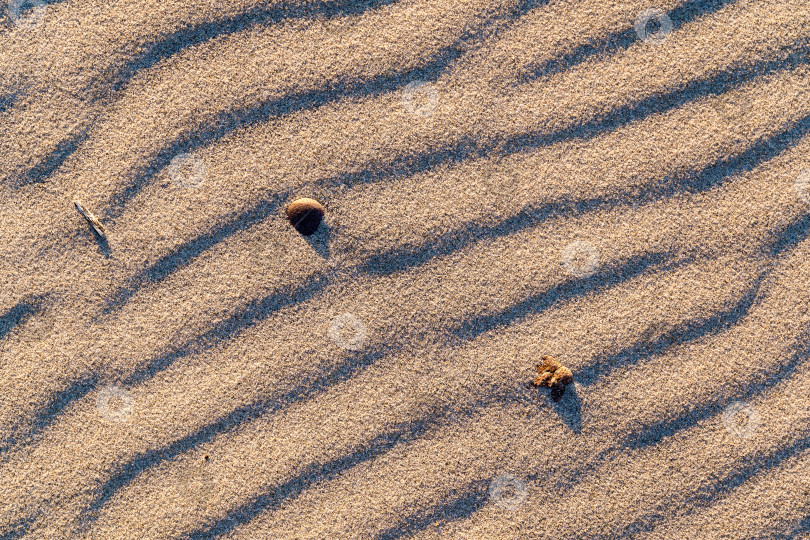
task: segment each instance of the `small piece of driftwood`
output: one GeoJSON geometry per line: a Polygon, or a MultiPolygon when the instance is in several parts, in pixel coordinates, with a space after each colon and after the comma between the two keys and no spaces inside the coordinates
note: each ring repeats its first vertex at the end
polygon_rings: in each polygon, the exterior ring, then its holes
{"type": "Polygon", "coordinates": [[[548,355],[541,356],[543,364],[537,365],[538,375],[532,383],[535,387],[543,386],[551,389],[551,399],[558,402],[562,397],[565,391],[565,387],[573,381],[573,375],[571,371],[554,358],[548,355]]]}
{"type": "Polygon", "coordinates": [[[102,237],[106,239],[106,230],[102,223],[98,219],[94,214],[82,206],[80,202],[76,200],[74,204],[78,212],[90,223],[97,234],[102,237]]]}

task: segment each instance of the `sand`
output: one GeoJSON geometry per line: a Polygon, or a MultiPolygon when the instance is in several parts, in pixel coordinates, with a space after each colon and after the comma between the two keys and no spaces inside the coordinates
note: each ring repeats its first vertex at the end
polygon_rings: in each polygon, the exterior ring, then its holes
{"type": "Polygon", "coordinates": [[[810,6],[796,0],[580,1],[505,0],[153,1],[49,0],[34,10],[6,6],[0,25],[0,538],[165,539],[184,538],[810,538],[810,160],[810,6]],[[542,355],[551,355],[574,373],[560,402],[531,384],[542,355]],[[300,196],[318,200],[327,210],[317,233],[302,237],[286,220],[285,207],[300,196]],[[77,199],[106,227],[103,239],[75,209],[77,199]]]}

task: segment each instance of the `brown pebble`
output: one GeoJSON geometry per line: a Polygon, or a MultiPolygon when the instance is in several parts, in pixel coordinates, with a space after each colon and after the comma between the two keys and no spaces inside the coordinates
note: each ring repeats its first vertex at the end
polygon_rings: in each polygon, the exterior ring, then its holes
{"type": "Polygon", "coordinates": [[[323,218],[325,211],[324,207],[320,203],[313,199],[309,198],[299,198],[291,203],[287,208],[286,212],[290,224],[302,235],[308,236],[314,233],[318,228],[323,218]]]}
{"type": "Polygon", "coordinates": [[[543,364],[537,365],[538,377],[535,378],[532,384],[537,387],[541,386],[551,388],[551,396],[554,401],[559,401],[564,393],[565,387],[573,381],[573,375],[571,371],[554,358],[545,354],[542,358],[543,364]]]}

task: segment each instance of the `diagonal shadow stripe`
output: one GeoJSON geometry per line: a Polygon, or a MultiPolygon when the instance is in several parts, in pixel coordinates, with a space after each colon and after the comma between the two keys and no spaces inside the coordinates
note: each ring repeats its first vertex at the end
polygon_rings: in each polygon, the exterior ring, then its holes
{"type": "Polygon", "coordinates": [[[320,88],[299,92],[295,92],[266,100],[256,105],[220,113],[203,128],[183,135],[161,150],[149,164],[135,173],[133,182],[122,190],[113,195],[104,213],[105,220],[112,221],[123,213],[125,205],[147,185],[159,171],[166,167],[176,155],[212,145],[232,132],[297,112],[311,110],[348,98],[359,99],[392,92],[416,81],[434,81],[446,72],[484,36],[493,31],[491,27],[516,18],[549,0],[524,0],[507,14],[494,17],[467,31],[451,45],[445,47],[415,67],[381,74],[366,80],[340,78],[320,88]]]}
{"type": "Polygon", "coordinates": [[[754,142],[742,153],[723,159],[704,168],[695,174],[690,172],[672,174],[661,183],[643,191],[638,198],[639,202],[654,202],[678,193],[697,193],[704,192],[721,185],[730,177],[752,171],[758,166],[771,160],[797,144],[800,140],[810,132],[810,114],[793,123],[789,123],[780,131],[771,136],[754,142]]]}
{"type": "MultiPolygon", "coordinates": [[[[633,26],[607,35],[591,39],[585,43],[580,44],[569,52],[527,67],[525,73],[516,83],[523,84],[545,77],[566,71],[586,62],[592,58],[613,55],[624,49],[628,48],[639,39],[633,26]]],[[[699,17],[711,14],[725,6],[735,3],[738,0],[690,0],[671,10],[667,14],[672,22],[672,30],[675,31],[685,24],[693,21],[699,17]]]]}
{"type": "Polygon", "coordinates": [[[358,357],[349,356],[336,366],[327,371],[303,378],[297,385],[270,398],[262,398],[235,409],[188,435],[157,449],[150,449],[117,466],[109,479],[102,484],[95,499],[91,502],[85,512],[85,524],[94,522],[99,511],[115,494],[128,485],[143,472],[224,434],[231,433],[264,415],[275,413],[297,403],[311,399],[332,387],[355,376],[390,352],[379,350],[370,350],[358,357]]]}
{"type": "Polygon", "coordinates": [[[19,89],[16,91],[8,92],[0,97],[0,113],[4,113],[16,103],[22,93],[19,89]]]}
{"type": "MultiPolygon", "coordinates": [[[[90,506],[86,514],[86,521],[92,522],[96,514],[116,492],[122,489],[144,471],[160,463],[171,459],[193,447],[209,441],[222,434],[230,432],[265,414],[276,412],[295,403],[309,399],[335,385],[351,378],[396,348],[388,351],[376,350],[368,351],[359,358],[348,357],[341,364],[322,374],[315,377],[308,377],[295,387],[272,398],[259,400],[239,408],[189,435],[159,449],[150,450],[120,465],[100,490],[98,496],[90,506]]],[[[599,457],[603,457],[610,452],[603,452],[599,457]]]]}
{"type": "Polygon", "coordinates": [[[673,24],[673,30],[677,30],[683,25],[693,21],[700,17],[704,17],[713,13],[728,5],[735,3],[737,0],[689,0],[667,12],[673,24]]]}
{"type": "Polygon", "coordinates": [[[213,521],[182,537],[190,540],[218,538],[249,522],[264,512],[274,511],[284,502],[294,499],[308,489],[318,484],[330,481],[353,468],[382,456],[399,446],[406,445],[424,436],[432,429],[439,427],[448,415],[457,421],[461,417],[468,418],[495,400],[488,399],[462,410],[454,411],[447,409],[432,413],[414,421],[400,423],[393,429],[377,436],[357,450],[322,464],[317,462],[310,463],[297,475],[282,483],[274,486],[233,509],[220,519],[213,521]]]}
{"type": "Polygon", "coordinates": [[[489,315],[480,316],[464,322],[449,331],[462,339],[473,339],[496,328],[508,326],[522,320],[529,315],[543,312],[556,303],[573,299],[594,291],[607,289],[639,276],[652,269],[667,271],[686,262],[678,261],[665,265],[672,255],[665,252],[654,252],[634,256],[618,261],[604,268],[592,275],[581,279],[571,278],[550,287],[536,294],[532,295],[502,311],[489,315]]]}
{"type": "Polygon", "coordinates": [[[89,136],[89,129],[85,128],[75,133],[69,135],[58,143],[55,149],[49,153],[38,163],[19,175],[12,183],[12,187],[16,188],[44,182],[60,168],[70,156],[74,154],[78,148],[89,136]]]}
{"type": "MultiPolygon", "coordinates": [[[[665,438],[719,413],[732,402],[750,399],[773,387],[793,374],[810,355],[810,342],[800,342],[795,354],[777,369],[760,380],[748,382],[728,397],[700,404],[681,414],[642,428],[624,439],[622,446],[635,449],[657,444],[665,438]]],[[[709,334],[716,334],[738,324],[758,302],[760,290],[763,282],[775,267],[776,261],[772,261],[770,266],[757,277],[752,285],[735,305],[708,318],[692,320],[653,341],[641,341],[605,360],[609,371],[613,371],[612,363],[617,359],[627,358],[633,363],[660,353],[672,345],[690,342],[709,334]]],[[[783,239],[792,237],[792,226],[788,226],[762,251],[771,252],[774,258],[795,247],[795,243],[791,245],[783,244],[783,239]],[[766,248],[778,244],[784,249],[774,250],[766,248]]],[[[593,383],[602,373],[599,360],[589,363],[576,377],[584,384],[593,383]]]]}
{"type": "Polygon", "coordinates": [[[723,396],[708,402],[702,403],[676,416],[645,426],[624,439],[622,444],[625,448],[636,449],[653,446],[657,444],[664,439],[684,430],[694,426],[699,422],[720,414],[730,405],[737,401],[747,401],[776,386],[781,382],[786,380],[798,370],[810,357],[810,344],[807,343],[797,349],[787,361],[783,361],[777,368],[755,380],[750,381],[733,391],[726,391],[723,396]]]}
{"type": "Polygon", "coordinates": [[[610,355],[596,358],[577,370],[576,381],[585,387],[595,384],[598,380],[620,369],[635,365],[649,358],[659,355],[674,346],[694,342],[704,337],[724,332],[736,325],[748,314],[757,302],[760,289],[766,274],[760,274],[749,289],[743,294],[735,304],[719,311],[709,317],[701,317],[685,321],[669,331],[653,339],[644,339],[610,355]]]}
{"type": "Polygon", "coordinates": [[[486,240],[510,236],[528,228],[534,227],[549,219],[560,216],[572,216],[579,215],[611,205],[617,205],[624,197],[620,195],[615,197],[597,197],[579,200],[567,198],[562,198],[545,203],[527,205],[517,213],[496,224],[482,224],[477,221],[469,221],[456,229],[416,246],[400,246],[372,255],[358,266],[359,271],[374,275],[389,275],[421,266],[433,259],[455,253],[466,247],[486,240]]]}
{"type": "Polygon", "coordinates": [[[188,435],[163,447],[146,451],[125,462],[118,465],[107,481],[102,484],[95,499],[91,502],[85,512],[84,521],[86,525],[95,521],[101,508],[119,491],[128,485],[143,472],[161,463],[172,459],[184,452],[212,440],[221,435],[232,432],[264,415],[278,412],[296,403],[312,399],[340,383],[350,380],[381,359],[403,349],[405,345],[388,343],[385,348],[370,348],[360,356],[350,355],[344,358],[342,362],[326,370],[318,371],[315,375],[303,377],[297,385],[270,398],[263,398],[238,408],[188,435]]]}
{"type": "Polygon", "coordinates": [[[641,532],[651,532],[671,517],[673,506],[678,505],[678,516],[687,516],[707,507],[717,501],[729,496],[735,490],[754,478],[769,474],[786,460],[810,448],[810,434],[797,440],[791,444],[783,444],[767,453],[759,452],[741,459],[731,471],[715,483],[705,483],[690,495],[680,500],[679,493],[671,493],[666,502],[658,505],[655,511],[646,513],[636,519],[620,531],[614,531],[616,538],[630,537],[641,532]]]}
{"type": "MultiPolygon", "coordinates": [[[[3,22],[3,27],[7,29],[12,29],[16,27],[16,23],[11,19],[10,2],[4,2],[0,8],[0,13],[6,18],[3,22]]],[[[41,0],[37,3],[47,6],[56,5],[68,0],[41,0]]],[[[27,8],[25,3],[21,7],[20,16],[26,16],[26,14],[34,4],[29,2],[27,8]]]]}
{"type": "MultiPolygon", "coordinates": [[[[287,2],[280,4],[257,6],[239,14],[213,21],[206,21],[193,25],[189,25],[145,47],[143,51],[107,75],[104,85],[110,85],[113,92],[117,92],[141,71],[152,67],[159,62],[179,53],[185,49],[257,26],[276,23],[291,19],[315,19],[354,16],[390,5],[396,4],[399,0],[341,0],[337,1],[322,1],[303,5],[299,2],[287,2]]],[[[545,3],[549,0],[523,0],[512,10],[511,17],[519,17],[530,9],[545,3]]]]}
{"type": "Polygon", "coordinates": [[[117,92],[141,71],[152,67],[159,62],[175,55],[189,48],[229,35],[241,32],[255,26],[273,24],[293,19],[309,20],[360,15],[368,11],[395,4],[400,0],[333,0],[329,1],[303,2],[297,1],[259,5],[238,14],[211,21],[205,21],[184,27],[140,48],[141,52],[131,58],[124,64],[113,69],[98,81],[96,85],[109,86],[112,92],[117,92]]]}
{"type": "MultiPolygon", "coordinates": [[[[284,308],[305,302],[326,288],[330,282],[327,275],[319,275],[288,291],[275,293],[251,303],[227,319],[217,324],[208,331],[165,354],[151,360],[128,377],[122,384],[129,385],[140,384],[166,369],[181,358],[207,350],[238,335],[246,329],[284,308]]],[[[668,254],[662,253],[652,253],[631,258],[581,281],[569,280],[521,303],[507,313],[478,319],[451,331],[459,337],[478,334],[485,325],[505,324],[518,318],[520,312],[528,310],[534,312],[549,307],[558,301],[572,298],[599,288],[615,285],[640,274],[653,266],[660,266],[662,270],[668,269],[662,265],[668,254]]]]}
{"type": "MultiPolygon", "coordinates": [[[[633,26],[620,31],[611,33],[605,36],[594,38],[585,43],[579,45],[569,52],[546,60],[538,64],[527,66],[525,74],[520,77],[518,84],[524,84],[551,75],[569,70],[595,57],[602,57],[615,54],[621,50],[627,49],[639,39],[633,26]]],[[[673,31],[699,17],[711,14],[725,6],[734,3],[738,0],[689,0],[666,13],[672,22],[673,31]]]]}
{"type": "Polygon", "coordinates": [[[810,532],[810,514],[799,521],[795,526],[791,527],[788,533],[782,533],[774,538],[781,540],[794,540],[800,537],[800,533],[805,533],[810,532]]]}
{"type": "Polygon", "coordinates": [[[291,192],[275,193],[271,198],[262,201],[245,211],[221,222],[207,232],[184,243],[148,267],[133,276],[126,287],[120,288],[108,298],[102,311],[104,315],[108,314],[122,306],[145,285],[158,283],[163,280],[177,270],[187,265],[207,249],[212,246],[239,232],[247,229],[261,222],[278,211],[291,192]]]}
{"type": "Polygon", "coordinates": [[[245,330],[284,308],[305,302],[326,288],[330,279],[324,275],[318,275],[289,290],[274,293],[258,300],[254,300],[230,317],[216,324],[213,328],[167,353],[151,360],[133,373],[122,382],[126,385],[139,384],[153,377],[183,357],[209,349],[217,344],[231,339],[240,334],[245,330]]]}
{"type": "MultiPolygon", "coordinates": [[[[323,290],[329,283],[328,276],[320,275],[287,291],[274,293],[263,298],[253,301],[230,317],[218,323],[208,331],[149,361],[123,381],[123,385],[134,385],[146,381],[186,356],[204,351],[225,340],[231,339],[245,330],[283,308],[304,302],[323,290]]],[[[98,378],[96,374],[86,374],[74,381],[63,391],[53,397],[50,403],[27,424],[34,427],[17,428],[18,433],[9,438],[0,449],[0,455],[10,450],[14,445],[23,444],[45,429],[49,425],[73,402],[81,399],[95,388],[98,378]]],[[[344,365],[336,372],[332,372],[335,381],[340,380],[340,373],[346,374],[355,372],[344,365]]],[[[319,384],[328,379],[316,379],[313,388],[320,388],[319,384]]],[[[294,390],[296,396],[302,391],[299,387],[294,390]]],[[[356,368],[365,364],[350,363],[356,368]]]]}
{"type": "Polygon", "coordinates": [[[520,76],[515,84],[525,84],[544,77],[564,72],[594,57],[612,55],[623,49],[627,49],[638,40],[634,27],[630,27],[618,32],[611,33],[606,36],[592,39],[585,43],[579,45],[569,52],[546,60],[538,64],[527,66],[526,73],[520,76]]]}
{"type": "MultiPolygon", "coordinates": [[[[681,191],[700,192],[719,185],[730,176],[751,170],[761,163],[769,160],[796,143],[810,130],[810,114],[792,126],[789,126],[775,135],[751,145],[746,151],[733,157],[724,159],[706,167],[696,174],[673,175],[660,184],[644,190],[634,200],[625,192],[605,200],[608,205],[648,203],[681,191]]],[[[328,282],[323,278],[318,278],[300,288],[300,300],[296,300],[288,293],[275,294],[253,303],[244,311],[225,321],[223,338],[241,330],[282,307],[310,298],[326,286],[328,282]]],[[[180,357],[187,356],[193,349],[193,342],[152,362],[152,366],[140,371],[141,375],[132,382],[150,377],[180,357]]],[[[431,243],[425,243],[415,257],[408,256],[411,266],[422,264],[437,254],[431,243]]],[[[477,237],[461,233],[454,241],[446,243],[440,253],[445,254],[458,249],[465,243],[477,241],[477,237]]],[[[589,210],[600,205],[600,199],[594,199],[575,205],[566,205],[569,211],[589,210]]],[[[366,270],[373,267],[382,268],[379,261],[389,261],[397,256],[389,253],[379,256],[369,264],[359,267],[366,270]]],[[[544,214],[561,213],[564,208],[547,207],[542,209],[534,209],[531,218],[535,220],[544,214]]],[[[211,338],[217,338],[218,329],[213,329],[202,341],[209,342],[211,338]]],[[[524,214],[517,223],[529,223],[524,214]]]]}
{"type": "Polygon", "coordinates": [[[810,233],[810,214],[806,214],[795,219],[787,226],[773,235],[771,240],[767,245],[763,247],[763,251],[767,256],[776,257],[794,248],[801,242],[807,238],[810,233]]]}
{"type": "MultiPolygon", "coordinates": [[[[478,242],[488,238],[504,237],[558,214],[579,214],[609,203],[607,199],[596,198],[582,201],[557,201],[536,207],[527,207],[517,214],[496,225],[482,225],[476,222],[470,222],[461,229],[447,234],[432,243],[415,248],[398,248],[372,256],[365,262],[357,266],[358,271],[371,274],[388,274],[418,266],[437,256],[448,254],[474,241],[478,242]]],[[[119,309],[144,287],[160,283],[175,271],[187,265],[208,249],[229,237],[261,222],[279,209],[292,192],[279,192],[253,205],[244,211],[216,225],[208,231],[184,243],[148,267],[134,275],[126,286],[118,289],[106,301],[101,314],[107,315],[119,309]]]]}
{"type": "MultiPolygon", "coordinates": [[[[245,309],[241,311],[200,337],[152,361],[129,378],[126,384],[134,384],[146,380],[169,366],[178,359],[231,337],[282,308],[307,300],[325,288],[328,283],[326,278],[320,277],[302,285],[290,292],[274,294],[252,303],[245,309]]],[[[810,129],[810,115],[796,125],[769,139],[764,140],[754,145],[743,154],[707,167],[700,173],[690,179],[686,177],[648,191],[643,199],[652,200],[673,190],[672,186],[687,186],[694,190],[707,189],[719,183],[728,176],[754,167],[760,162],[771,158],[790,144],[794,144],[800,135],[810,129]]],[[[488,321],[484,319],[478,323],[469,323],[456,331],[457,335],[463,335],[469,331],[473,335],[478,335],[469,324],[499,324],[495,319],[488,321]]],[[[519,310],[512,314],[502,314],[508,321],[510,317],[518,317],[519,310]]],[[[571,289],[567,288],[557,292],[564,294],[571,289]]]]}
{"type": "MultiPolygon", "coordinates": [[[[399,248],[374,256],[363,268],[365,272],[388,273],[420,265],[439,255],[446,255],[481,238],[497,237],[515,232],[515,227],[523,227],[554,216],[572,216],[606,207],[636,204],[658,200],[682,191],[703,191],[719,185],[727,177],[750,170],[792,146],[810,129],[810,115],[795,125],[771,137],[754,143],[743,153],[714,163],[693,176],[687,174],[671,175],[657,185],[640,190],[636,188],[623,190],[609,197],[597,197],[581,200],[563,199],[527,208],[501,224],[493,226],[471,222],[439,239],[417,247],[399,248]]],[[[325,187],[346,186],[417,174],[447,163],[456,163],[493,153],[497,149],[505,155],[518,152],[535,136],[528,134],[507,140],[501,144],[483,144],[471,138],[464,138],[460,142],[427,152],[398,157],[386,165],[374,165],[359,171],[321,180],[319,184],[325,187]]],[[[226,224],[190,241],[135,276],[129,286],[116,292],[105,308],[108,312],[121,306],[145,284],[164,279],[177,267],[186,264],[206,249],[242,228],[226,224]]],[[[694,88],[717,89],[717,85],[737,84],[762,71],[763,66],[794,66],[807,61],[807,49],[800,54],[796,51],[788,58],[722,74],[709,81],[690,83],[694,88]]],[[[278,200],[279,193],[247,210],[230,224],[244,222],[246,227],[256,223],[252,216],[262,215],[264,209],[278,200]]],[[[639,104],[621,109],[607,116],[621,118],[626,122],[641,111],[651,115],[653,97],[639,104]]],[[[578,131],[591,132],[614,124],[608,119],[552,135],[546,142],[574,137],[578,131]]],[[[174,154],[172,149],[157,161],[162,165],[153,168],[150,174],[154,174],[167,163],[174,154]]],[[[699,97],[691,94],[690,100],[699,97]]]]}
{"type": "Polygon", "coordinates": [[[136,172],[134,181],[112,197],[104,213],[106,221],[112,221],[123,213],[126,204],[140,192],[154,177],[157,173],[167,166],[176,155],[183,153],[190,153],[197,149],[213,145],[231,132],[296,112],[315,109],[347,97],[360,97],[377,93],[378,89],[399,84],[404,85],[411,80],[430,79],[426,74],[434,72],[445,69],[452,61],[461,56],[462,49],[456,47],[446,48],[425,66],[390,75],[381,75],[370,81],[358,83],[341,83],[333,88],[324,88],[291,94],[265,101],[259,105],[221,113],[207,127],[182,136],[160,151],[148,166],[136,172]]]}
{"type": "MultiPolygon", "coordinates": [[[[750,171],[796,145],[810,130],[810,114],[770,137],[754,142],[743,153],[727,158],[723,158],[695,172],[689,171],[671,174],[657,183],[638,188],[617,189],[613,194],[582,199],[563,198],[538,205],[528,205],[515,215],[496,225],[483,225],[474,221],[467,222],[455,230],[416,246],[397,247],[374,255],[359,267],[365,272],[386,275],[420,266],[439,256],[445,256],[482,240],[505,236],[555,217],[568,218],[603,209],[638,206],[642,204],[656,202],[683,192],[699,193],[719,186],[732,176],[750,171]]],[[[806,223],[802,221],[784,234],[804,234],[806,223]]]]}
{"type": "Polygon", "coordinates": [[[639,101],[621,106],[610,111],[602,117],[595,118],[587,122],[575,124],[554,133],[532,132],[515,136],[504,141],[502,153],[506,155],[573,140],[589,140],[601,134],[621,128],[650,116],[672,110],[706,96],[716,96],[757,79],[777,72],[796,68],[810,62],[810,42],[805,38],[795,40],[793,45],[776,52],[777,57],[735,68],[729,68],[708,78],[692,80],[672,90],[651,95],[639,101]]]}
{"type": "Polygon", "coordinates": [[[486,482],[480,481],[472,484],[459,495],[452,498],[446,502],[438,504],[427,510],[414,513],[401,520],[398,524],[375,535],[375,540],[395,540],[405,537],[410,537],[438,522],[446,522],[465,519],[470,517],[487,503],[488,497],[486,482]]]}
{"type": "Polygon", "coordinates": [[[21,300],[6,312],[0,316],[0,339],[2,339],[7,335],[15,328],[23,324],[31,317],[43,311],[47,295],[39,295],[37,296],[30,296],[21,300]]]}
{"type": "MultiPolygon", "coordinates": [[[[211,246],[238,232],[246,229],[260,222],[278,209],[283,201],[293,190],[273,194],[269,199],[261,201],[225,223],[217,225],[209,231],[185,243],[149,267],[135,275],[127,286],[116,291],[106,303],[102,313],[108,314],[124,304],[145,285],[161,281],[177,269],[187,264],[211,246]]],[[[435,78],[464,52],[463,47],[453,46],[446,49],[435,58],[433,62],[424,67],[384,79],[385,85],[381,83],[382,77],[364,83],[356,91],[366,93],[390,91],[419,76],[435,78]]],[[[545,0],[525,0],[514,9],[509,16],[519,17],[530,9],[547,2],[545,0]]],[[[165,165],[181,147],[172,147],[159,161],[165,165]]],[[[234,118],[240,117],[239,113],[226,113],[234,118]]],[[[303,107],[305,103],[309,103],[309,99],[304,99],[299,105],[303,107]]],[[[195,139],[203,140],[206,136],[198,134],[195,139]]],[[[152,169],[150,174],[155,174],[161,167],[152,169]]],[[[472,41],[473,37],[463,38],[472,41]]],[[[232,120],[224,122],[229,125],[232,120]]],[[[312,93],[319,94],[321,90],[312,93]]]]}
{"type": "MultiPolygon", "coordinates": [[[[614,444],[601,449],[598,453],[585,463],[565,472],[564,476],[559,479],[557,484],[558,490],[569,492],[578,484],[589,477],[600,465],[609,459],[615,459],[626,454],[628,450],[637,450],[657,445],[667,438],[682,430],[694,427],[698,422],[722,413],[725,408],[733,402],[750,400],[788,379],[810,356],[810,343],[805,339],[800,342],[791,358],[781,364],[774,370],[756,380],[752,380],[736,390],[729,390],[726,397],[691,406],[688,411],[676,416],[645,426],[614,444]]],[[[537,480],[538,474],[529,475],[529,480],[537,480]]]]}
{"type": "Polygon", "coordinates": [[[0,529],[0,540],[16,540],[25,537],[29,532],[31,527],[36,521],[36,517],[30,516],[17,519],[0,529]]]}
{"type": "MultiPolygon", "coordinates": [[[[584,462],[578,464],[574,467],[563,472],[557,472],[553,474],[556,476],[554,489],[557,496],[562,497],[564,493],[569,493],[580,483],[589,478],[591,474],[598,470],[599,466],[609,459],[621,454],[620,450],[612,446],[600,450],[598,453],[589,453],[585,458],[584,462]]],[[[535,482],[549,479],[549,474],[546,470],[527,475],[526,480],[530,482],[535,482]]]]}
{"type": "Polygon", "coordinates": [[[726,70],[708,78],[692,80],[679,87],[614,109],[602,116],[586,122],[578,122],[555,132],[533,131],[496,140],[484,141],[468,136],[454,143],[422,152],[398,157],[386,164],[373,163],[362,170],[322,180],[323,184],[329,186],[344,184],[348,187],[390,178],[400,178],[421,173],[444,166],[490,155],[507,156],[560,143],[578,140],[588,140],[653,115],[663,113],[704,97],[719,95],[758,78],[781,70],[792,69],[810,62],[810,44],[805,40],[797,40],[795,46],[786,48],[778,52],[782,57],[769,59],[741,67],[726,70]]]}
{"type": "Polygon", "coordinates": [[[20,423],[12,430],[12,434],[0,444],[0,456],[6,454],[15,446],[29,444],[49,426],[73,403],[81,399],[94,390],[98,381],[98,376],[94,374],[88,374],[72,382],[66,387],[50,397],[47,403],[38,410],[31,418],[20,423]]]}
{"type": "MultiPolygon", "coordinates": [[[[364,271],[387,274],[418,266],[439,255],[446,255],[481,239],[503,236],[555,216],[568,217],[608,207],[627,206],[656,201],[683,191],[699,192],[718,186],[728,177],[748,171],[773,158],[797,143],[810,129],[810,115],[772,136],[753,143],[741,154],[720,160],[695,173],[673,174],[657,184],[641,189],[636,188],[621,190],[614,195],[578,200],[562,199],[537,206],[529,206],[497,226],[469,222],[436,240],[414,247],[397,248],[374,256],[363,266],[364,271]]],[[[322,183],[327,186],[351,185],[421,173],[447,163],[456,163],[490,154],[497,150],[505,155],[519,152],[535,136],[530,134],[507,140],[502,144],[484,144],[468,138],[458,143],[426,153],[399,157],[386,166],[378,166],[328,179],[322,183]]],[[[680,91],[670,95],[681,95],[675,101],[664,98],[651,98],[638,104],[614,111],[605,120],[597,121],[550,136],[544,143],[560,142],[598,131],[622,122],[655,112],[653,103],[669,103],[668,108],[688,96],[695,100],[699,95],[680,91]]],[[[807,49],[779,61],[771,61],[741,70],[726,72],[710,80],[690,83],[692,90],[728,89],[732,83],[737,85],[768,68],[794,66],[807,61],[807,49]]]]}

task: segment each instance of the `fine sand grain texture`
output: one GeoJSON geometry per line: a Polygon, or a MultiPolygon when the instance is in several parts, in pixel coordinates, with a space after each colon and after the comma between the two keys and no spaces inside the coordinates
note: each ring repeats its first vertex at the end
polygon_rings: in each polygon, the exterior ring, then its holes
{"type": "Polygon", "coordinates": [[[119,0],[12,0],[0,17],[0,539],[362,539],[810,538],[810,3],[797,0],[318,0],[119,0]],[[547,354],[574,373],[560,400],[532,383],[547,354]],[[291,225],[286,209],[301,197],[317,200],[326,211],[313,234],[304,236],[291,225]],[[100,235],[72,202],[79,200],[103,228],[100,235]]]}

